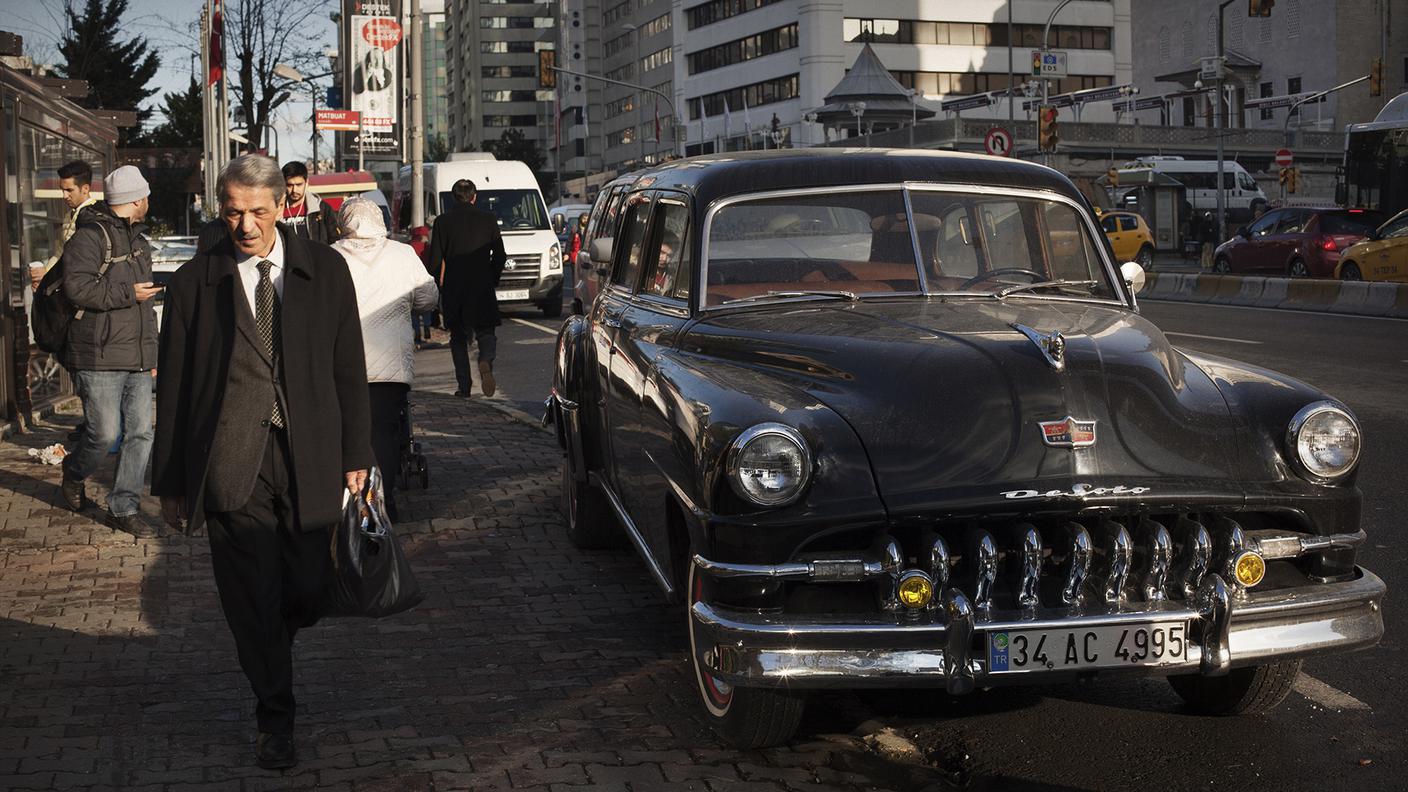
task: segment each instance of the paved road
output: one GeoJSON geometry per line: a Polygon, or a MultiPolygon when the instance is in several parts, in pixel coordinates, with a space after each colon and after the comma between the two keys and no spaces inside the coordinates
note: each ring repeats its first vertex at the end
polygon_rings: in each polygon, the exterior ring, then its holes
{"type": "MultiPolygon", "coordinates": [[[[514,408],[534,417],[540,416],[551,381],[555,338],[562,319],[547,319],[536,309],[526,307],[503,309],[502,324],[497,330],[498,348],[495,372],[499,390],[492,399],[497,403],[514,408]]],[[[417,356],[417,388],[437,393],[452,394],[456,389],[453,366],[447,349],[422,350],[417,356]]],[[[476,369],[472,399],[483,399],[476,369]]]]}

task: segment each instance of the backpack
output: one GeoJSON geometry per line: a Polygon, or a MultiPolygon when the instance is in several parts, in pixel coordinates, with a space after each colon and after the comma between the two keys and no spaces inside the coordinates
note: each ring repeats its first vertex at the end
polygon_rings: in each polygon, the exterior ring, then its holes
{"type": "MultiPolygon", "coordinates": [[[[63,291],[63,258],[58,262],[45,274],[37,291],[33,296],[31,311],[31,322],[36,345],[44,352],[58,355],[63,354],[70,325],[83,317],[85,310],[76,308],[63,291]]],[[[114,257],[111,237],[106,227],[100,223],[93,223],[103,236],[103,262],[98,272],[98,279],[103,278],[112,264],[125,261],[131,258],[131,251],[121,256],[114,257]]]]}

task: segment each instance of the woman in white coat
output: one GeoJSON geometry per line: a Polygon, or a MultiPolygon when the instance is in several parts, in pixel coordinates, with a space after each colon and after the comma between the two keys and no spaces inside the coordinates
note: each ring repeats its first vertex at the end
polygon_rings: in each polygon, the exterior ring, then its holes
{"type": "Polygon", "coordinates": [[[367,199],[353,198],[343,203],[338,216],[343,235],[333,246],[346,259],[355,287],[363,337],[371,407],[371,438],[375,457],[384,477],[387,508],[393,520],[397,518],[393,496],[401,453],[409,422],[405,416],[408,393],[414,378],[415,343],[412,332],[411,313],[435,311],[439,300],[438,288],[412,247],[389,239],[380,207],[367,199]]]}

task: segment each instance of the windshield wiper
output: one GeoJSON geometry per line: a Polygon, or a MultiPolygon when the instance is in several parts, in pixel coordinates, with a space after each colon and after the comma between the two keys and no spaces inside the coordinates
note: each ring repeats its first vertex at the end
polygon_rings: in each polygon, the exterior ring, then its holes
{"type": "Polygon", "coordinates": [[[838,299],[842,299],[852,302],[859,301],[858,295],[852,292],[837,290],[787,290],[785,291],[769,291],[764,293],[725,301],[724,305],[773,298],[810,297],[818,297],[838,299]]]}
{"type": "Polygon", "coordinates": [[[1044,288],[1087,287],[1097,286],[1101,282],[1094,280],[1051,280],[1040,282],[1016,285],[1005,288],[992,294],[997,299],[1002,299],[1014,293],[1034,290],[1044,288]]]}

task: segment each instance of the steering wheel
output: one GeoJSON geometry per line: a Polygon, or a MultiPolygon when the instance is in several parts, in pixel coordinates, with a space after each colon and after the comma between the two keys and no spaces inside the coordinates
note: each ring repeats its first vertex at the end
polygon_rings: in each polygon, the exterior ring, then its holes
{"type": "Polygon", "coordinates": [[[1047,279],[1046,275],[1029,269],[1012,267],[1014,268],[1000,268],[981,273],[966,280],[957,287],[962,291],[983,281],[990,280],[1003,275],[1025,275],[1031,277],[1033,284],[1047,279]]]}

